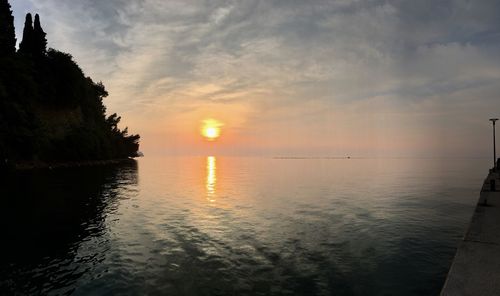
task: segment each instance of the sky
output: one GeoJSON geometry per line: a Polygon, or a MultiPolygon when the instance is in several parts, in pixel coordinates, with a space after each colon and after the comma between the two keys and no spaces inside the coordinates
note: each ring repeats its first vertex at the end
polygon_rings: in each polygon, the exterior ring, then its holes
{"type": "Polygon", "coordinates": [[[10,0],[14,12],[17,35],[20,42],[25,12],[39,13],[50,47],[70,53],[89,77],[104,84],[111,95],[104,100],[109,113],[117,112],[131,132],[141,134],[141,150],[147,155],[207,155],[310,156],[395,157],[490,157],[492,153],[492,128],[488,118],[500,116],[500,3],[496,0],[413,0],[403,1],[353,0],[323,1],[283,0],[271,1],[244,0],[238,1],[198,0],[10,0]],[[207,118],[221,121],[221,137],[214,141],[207,141],[200,136],[200,127],[207,118]]]}

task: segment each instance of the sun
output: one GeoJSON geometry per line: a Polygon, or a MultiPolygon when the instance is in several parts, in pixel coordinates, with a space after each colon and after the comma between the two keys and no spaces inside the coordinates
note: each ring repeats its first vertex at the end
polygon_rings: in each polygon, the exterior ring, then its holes
{"type": "Polygon", "coordinates": [[[213,119],[208,119],[203,121],[203,124],[201,128],[201,133],[203,137],[210,141],[214,141],[218,138],[220,137],[221,132],[221,128],[223,124],[217,120],[213,119]]]}
{"type": "Polygon", "coordinates": [[[206,127],[203,132],[203,134],[206,138],[210,139],[214,139],[218,138],[220,134],[220,130],[218,128],[214,127],[206,127]]]}

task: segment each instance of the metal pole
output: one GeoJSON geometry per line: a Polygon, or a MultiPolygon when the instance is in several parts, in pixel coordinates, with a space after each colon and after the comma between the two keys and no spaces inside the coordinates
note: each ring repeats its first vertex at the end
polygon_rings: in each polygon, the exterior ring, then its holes
{"type": "Polygon", "coordinates": [[[496,166],[496,134],[495,129],[497,118],[493,118],[489,120],[492,122],[493,126],[493,147],[494,165],[493,167],[494,169],[498,168],[496,166]]]}
{"type": "Polygon", "coordinates": [[[496,134],[495,129],[496,123],[497,122],[493,121],[493,142],[494,150],[493,148],[494,152],[494,167],[496,170],[496,134]]]}

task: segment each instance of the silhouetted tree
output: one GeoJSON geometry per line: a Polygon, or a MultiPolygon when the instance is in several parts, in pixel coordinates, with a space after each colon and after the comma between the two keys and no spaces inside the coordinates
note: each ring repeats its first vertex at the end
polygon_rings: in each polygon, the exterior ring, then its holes
{"type": "Polygon", "coordinates": [[[47,50],[47,45],[46,34],[43,30],[40,23],[40,19],[38,14],[36,14],[35,17],[33,32],[33,54],[36,56],[41,56],[46,54],[47,50]]]}
{"type": "Polygon", "coordinates": [[[34,36],[34,31],[32,17],[31,13],[28,13],[26,16],[24,28],[23,33],[23,38],[20,44],[19,51],[21,53],[26,54],[30,54],[33,52],[34,36]]]}
{"type": "Polygon", "coordinates": [[[0,57],[3,56],[10,55],[15,53],[15,47],[16,43],[14,23],[14,16],[13,18],[11,7],[7,0],[0,0],[0,57]]]}
{"type": "MultiPolygon", "coordinates": [[[[54,161],[70,161],[122,158],[137,156],[140,135],[128,135],[128,128],[121,130],[118,126],[121,118],[115,113],[107,117],[103,99],[109,95],[102,82],[94,83],[91,78],[86,76],[70,54],[47,48],[46,34],[40,24],[40,18],[37,14],[33,23],[32,15],[27,13],[22,41],[19,48],[19,55],[0,56],[0,161],[7,159],[12,162],[33,160],[54,161]]],[[[4,30],[12,21],[10,6],[6,0],[0,0],[0,38],[0,52],[15,53],[15,35],[5,38],[10,35],[13,28],[4,30]]]]}
{"type": "Polygon", "coordinates": [[[106,120],[107,123],[110,129],[115,133],[119,133],[118,125],[122,118],[115,113],[111,114],[106,120]]]}

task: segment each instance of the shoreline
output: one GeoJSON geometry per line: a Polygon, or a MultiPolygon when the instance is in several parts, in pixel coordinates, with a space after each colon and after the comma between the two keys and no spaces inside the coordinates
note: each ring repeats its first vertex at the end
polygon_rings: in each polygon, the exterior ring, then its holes
{"type": "Polygon", "coordinates": [[[491,169],[489,173],[484,181],[480,192],[480,196],[465,234],[456,252],[440,295],[442,296],[453,295],[500,295],[500,191],[498,190],[500,183],[500,174],[491,169]],[[496,188],[492,188],[491,181],[496,183],[496,188]]]}
{"type": "Polygon", "coordinates": [[[99,166],[112,165],[124,163],[131,163],[137,161],[133,158],[125,158],[121,159],[97,160],[75,161],[54,162],[34,161],[22,161],[15,163],[8,164],[4,167],[0,168],[0,171],[10,172],[20,171],[39,170],[50,169],[48,170],[55,169],[73,168],[82,167],[88,167],[99,166]]]}

